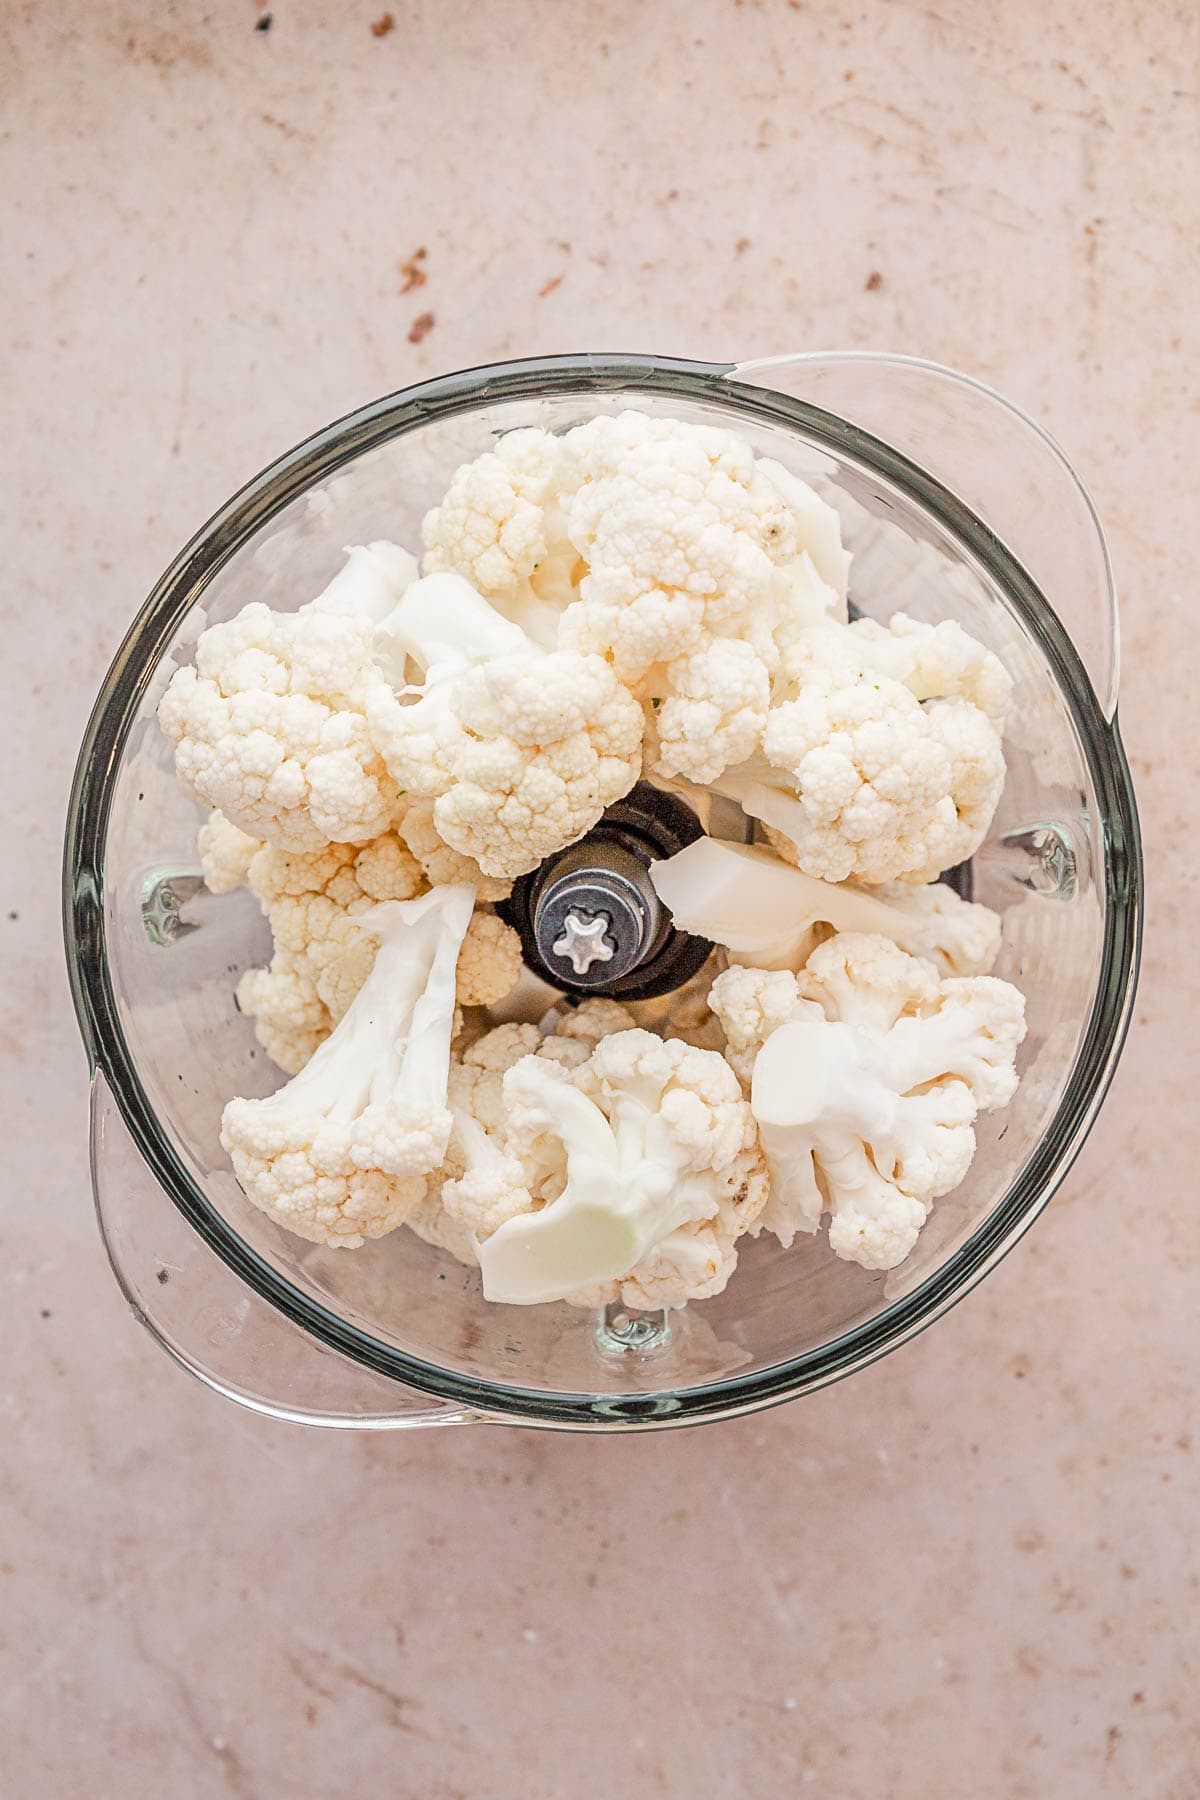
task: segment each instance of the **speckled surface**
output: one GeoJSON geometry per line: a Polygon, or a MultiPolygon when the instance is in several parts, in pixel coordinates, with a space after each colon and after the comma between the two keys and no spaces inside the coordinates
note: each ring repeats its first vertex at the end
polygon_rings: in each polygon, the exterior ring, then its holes
{"type": "Polygon", "coordinates": [[[5,1150],[0,1278],[0,1764],[11,1795],[336,1797],[363,1787],[424,1799],[631,1792],[682,1795],[1186,1800],[1200,1789],[1197,1719],[1197,990],[1189,883],[1196,879],[1197,653],[1189,631],[1197,454],[1200,25],[1194,7],[1159,0],[977,4],[453,3],[372,5],[274,4],[267,32],[251,4],[10,4],[0,11],[0,196],[5,207],[2,670],[8,854],[0,872],[5,1150]],[[87,1201],[84,1067],[60,966],[55,883],[68,774],[95,686],[148,584],[200,519],[271,455],[353,404],[422,375],[520,352],[638,347],[720,358],[827,345],[888,345],[974,370],[1037,413],[1075,455],[1106,519],[1126,608],[1123,718],[1148,834],[1149,948],[1134,1034],[1107,1110],[1071,1177],[1033,1234],[964,1306],[885,1364],[795,1407],[697,1433],[617,1442],[492,1430],[333,1438],[251,1418],[183,1379],[136,1328],[108,1276],[87,1201]]]}

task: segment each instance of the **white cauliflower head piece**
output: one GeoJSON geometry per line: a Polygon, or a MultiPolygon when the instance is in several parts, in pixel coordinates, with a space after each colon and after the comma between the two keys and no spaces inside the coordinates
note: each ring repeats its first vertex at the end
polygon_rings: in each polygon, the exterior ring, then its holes
{"type": "Polygon", "coordinates": [[[962,1182],[975,1152],[974,1121],[979,1111],[1006,1105],[1016,1087],[1015,1055],[1024,1034],[1024,1001],[1015,987],[991,977],[940,979],[933,966],[907,954],[883,937],[842,932],[814,951],[801,975],[732,968],[715,982],[710,1003],[727,1028],[731,1050],[751,1084],[751,1101],[771,1175],[771,1194],[762,1222],[788,1245],[797,1231],[816,1231],[824,1210],[831,1212],[830,1245],[839,1256],[871,1268],[893,1268],[910,1253],[934,1200],[962,1182]]]}
{"type": "Polygon", "coordinates": [[[735,1240],[754,1223],[767,1195],[753,1122],[732,1073],[720,1055],[635,1029],[609,1034],[571,1075],[536,1056],[517,1064],[504,1078],[509,1143],[520,1161],[559,1190],[540,1208],[515,1215],[478,1245],[486,1296],[518,1304],[568,1298],[587,1305],[620,1295],[628,1304],[649,1307],[673,1305],[721,1291],[736,1262],[735,1240]]]}
{"type": "Polygon", "coordinates": [[[728,790],[771,829],[780,852],[808,874],[833,882],[853,878],[872,884],[902,880],[924,883],[972,855],[987,834],[1006,774],[1000,733],[1011,694],[1011,679],[999,660],[952,621],[927,626],[898,613],[887,630],[869,619],[843,625],[827,619],[796,634],[784,650],[784,667],[763,737],[763,756],[726,776],[728,790]]]}
{"type": "Polygon", "coordinates": [[[718,785],[767,826],[777,850],[808,874],[833,883],[853,879],[870,884],[904,880],[922,884],[970,857],[985,837],[1004,781],[1004,761],[998,734],[985,716],[965,702],[919,703],[907,688],[883,675],[877,681],[841,681],[838,670],[830,670],[769,712],[761,758],[721,777],[718,785]]]}
{"type": "Polygon", "coordinates": [[[565,534],[565,522],[557,505],[555,479],[562,440],[536,427],[506,432],[493,449],[457,468],[444,499],[423,520],[426,573],[451,572],[463,576],[503,614],[520,625],[543,647],[554,648],[559,613],[576,595],[578,554],[565,534]]]}
{"type": "MultiPolygon", "coordinates": [[[[358,922],[379,901],[415,899],[427,885],[420,865],[399,836],[391,831],[363,846],[332,844],[310,853],[289,853],[269,845],[257,845],[241,873],[270,922],[275,952],[268,967],[246,970],[237,987],[238,1008],[255,1022],[256,1035],[270,1057],[289,1073],[297,1073],[347,1010],[372,969],[377,949],[377,937],[358,922]]],[[[460,949],[456,978],[459,1006],[496,1004],[513,990],[523,969],[518,933],[486,909],[475,911],[460,949]]],[[[214,872],[224,882],[233,871],[233,850],[224,828],[208,834],[227,857],[214,872]]]]}
{"type": "Polygon", "coordinates": [[[695,782],[753,752],[761,738],[770,681],[792,636],[825,616],[844,617],[848,558],[842,547],[838,514],[806,484],[770,460],[757,460],[748,444],[733,432],[632,411],[590,419],[559,437],[531,427],[504,435],[493,449],[457,470],[444,501],[425,519],[426,569],[460,574],[543,648],[599,656],[640,700],[662,702],[660,768],[695,782]]]}
{"type": "Polygon", "coordinates": [[[381,679],[372,685],[366,704],[371,731],[400,790],[433,799],[433,827],[452,849],[473,859],[486,874],[507,879],[523,873],[582,835],[613,802],[625,794],[640,775],[643,721],[640,707],[600,657],[542,650],[517,626],[503,619],[460,576],[442,574],[417,582],[390,618],[388,632],[425,674],[412,699],[381,679]]]}
{"type": "Polygon", "coordinates": [[[839,625],[825,619],[799,634],[789,645],[784,656],[784,681],[800,688],[811,675],[836,664],[858,680],[885,675],[907,687],[917,700],[958,699],[972,704],[1000,729],[1006,719],[1012,695],[1012,679],[1000,659],[950,618],[931,625],[899,612],[885,626],[868,617],[839,625]]]}
{"type": "Polygon", "coordinates": [[[211,893],[221,895],[246,884],[251,861],[262,846],[262,839],[246,834],[217,811],[213,811],[200,828],[197,838],[197,847],[205,883],[211,893]]]}
{"type": "Polygon", "coordinates": [[[788,605],[787,569],[806,551],[804,521],[744,440],[731,431],[630,411],[592,419],[564,435],[558,485],[568,533],[587,566],[578,602],[563,622],[574,645],[610,656],[623,679],[637,683],[653,666],[699,650],[713,636],[741,637],[752,643],[770,665],[779,659],[773,633],[788,605]]]}
{"type": "Polygon", "coordinates": [[[751,757],[761,743],[770,701],[770,680],[766,667],[752,645],[738,638],[721,638],[670,664],[664,684],[669,690],[657,711],[657,770],[666,777],[681,775],[698,784],[713,781],[727,768],[751,757]]]}
{"type": "Polygon", "coordinates": [[[367,730],[363,707],[376,623],[399,598],[415,569],[412,558],[392,544],[381,543],[350,550],[348,564],[322,596],[290,615],[252,601],[232,620],[210,626],[197,641],[195,665],[177,669],[159,705],[158,720],[175,749],[176,772],[189,790],[245,833],[292,850],[310,850],[330,841],[363,842],[385,831],[395,811],[395,786],[367,730]]]}
{"type": "Polygon", "coordinates": [[[444,1157],[452,1121],[447,1103],[450,1050],[455,1021],[455,966],[472,913],[474,894],[466,887],[436,890],[414,901],[385,903],[361,921],[380,941],[370,974],[338,1026],[296,1077],[267,1099],[231,1099],[223,1113],[221,1138],[246,1197],[279,1224],[307,1240],[337,1248],[354,1248],[395,1228],[425,1189],[425,1177],[444,1157]]]}
{"type": "Polygon", "coordinates": [[[239,1011],[254,1020],[256,1036],[271,1059],[287,1072],[296,1075],[347,1009],[372,968],[377,941],[355,921],[377,901],[414,899],[424,887],[422,871],[399,839],[389,832],[365,845],[330,844],[312,852],[286,852],[273,845],[259,844],[245,867],[244,878],[270,923],[274,951],[268,967],[248,969],[235,990],[239,1011]]]}

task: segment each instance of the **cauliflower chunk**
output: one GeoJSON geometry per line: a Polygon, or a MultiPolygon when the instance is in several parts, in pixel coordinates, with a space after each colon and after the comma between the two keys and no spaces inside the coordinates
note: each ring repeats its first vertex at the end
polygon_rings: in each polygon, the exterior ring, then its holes
{"type": "Polygon", "coordinates": [[[247,884],[250,862],[262,846],[262,839],[246,834],[217,811],[213,811],[198,832],[197,845],[205,884],[213,895],[225,894],[247,884]]]}
{"type": "MultiPolygon", "coordinates": [[[[216,813],[201,829],[198,841],[207,884],[218,893],[243,883],[254,894],[270,923],[275,951],[268,967],[246,970],[236,989],[238,1008],[254,1021],[257,1039],[270,1057],[289,1074],[297,1074],[345,1013],[371,971],[377,948],[375,937],[359,923],[378,901],[415,899],[426,887],[424,871],[403,840],[391,831],[365,845],[331,844],[307,853],[288,852],[247,837],[216,813]]],[[[486,910],[474,914],[461,947],[457,975],[459,1006],[485,1005],[501,1000],[514,989],[523,967],[518,933],[486,910]]]]}
{"type": "Polygon", "coordinates": [[[516,985],[523,965],[520,937],[515,930],[493,914],[477,911],[471,920],[459,956],[457,971],[457,1002],[463,1006],[494,1004],[506,997],[516,985]]]}
{"type": "Polygon", "coordinates": [[[753,646],[739,639],[719,639],[669,665],[669,691],[657,713],[658,769],[668,775],[685,773],[690,781],[702,783],[716,780],[725,768],[751,757],[761,743],[769,706],[771,678],[753,646]]]}
{"type": "Polygon", "coordinates": [[[456,470],[444,499],[423,520],[426,573],[451,572],[463,576],[506,617],[523,627],[543,647],[554,648],[559,611],[576,595],[578,553],[565,535],[563,518],[555,502],[554,481],[561,440],[544,431],[528,427],[505,434],[495,448],[456,470]]]}
{"type": "Polygon", "coordinates": [[[838,685],[837,674],[828,674],[769,712],[761,758],[721,777],[718,786],[764,824],[777,851],[807,874],[832,883],[853,879],[872,885],[899,880],[923,884],[972,855],[986,834],[1005,778],[999,735],[983,714],[965,702],[942,702],[923,707],[905,687],[889,678],[838,685]]]}
{"type": "Polygon", "coordinates": [[[425,519],[426,569],[458,572],[542,647],[602,658],[639,700],[661,702],[659,764],[661,772],[699,782],[757,749],[782,651],[799,631],[827,616],[844,617],[847,565],[837,514],[804,483],[773,462],[758,459],[736,433],[630,411],[592,419],[559,437],[533,429],[509,433],[494,448],[456,472],[444,502],[425,519]]]}
{"type": "Polygon", "coordinates": [[[736,1239],[754,1224],[766,1200],[766,1180],[752,1119],[729,1068],[719,1055],[633,1028],[606,1036],[572,1075],[532,1056],[515,1065],[504,1078],[508,1150],[523,1168],[530,1197],[545,1198],[479,1238],[479,1257],[487,1297],[520,1304],[564,1298],[585,1306],[618,1298],[635,1307],[677,1305],[722,1291],[736,1263],[736,1239]],[[554,1187],[538,1194],[537,1176],[554,1187]]]}
{"type": "Polygon", "coordinates": [[[950,620],[932,628],[897,614],[889,630],[867,619],[846,626],[827,620],[799,631],[784,650],[784,667],[763,734],[762,756],[728,772],[719,784],[765,825],[779,852],[806,873],[834,883],[853,878],[872,885],[900,880],[924,884],[973,854],[987,833],[1003,787],[1005,768],[1000,736],[1012,682],[997,658],[950,620]]]}
{"type": "Polygon", "coordinates": [[[769,679],[780,669],[781,645],[803,626],[844,607],[845,569],[836,514],[796,477],[755,458],[748,444],[734,433],[630,411],[577,426],[563,437],[557,492],[568,534],[588,570],[560,625],[559,644],[605,656],[627,685],[663,700],[659,762],[662,773],[704,782],[755,749],[765,716],[769,679]],[[821,539],[821,554],[836,540],[835,576],[841,591],[823,582],[810,553],[821,539]]]}
{"type": "Polygon", "coordinates": [[[397,830],[431,886],[466,884],[474,887],[480,900],[491,903],[505,898],[512,892],[512,880],[484,875],[474,859],[450,847],[440,835],[434,821],[434,806],[431,800],[405,800],[405,808],[398,822],[397,830]]]}
{"type": "Polygon", "coordinates": [[[736,1263],[736,1239],[755,1227],[768,1193],[752,1117],[722,1056],[632,1028],[624,1008],[596,999],[571,1010],[548,1038],[531,1025],[501,1025],[474,1044],[451,1067],[448,1097],[454,1121],[444,1162],[408,1221],[419,1236],[484,1269],[485,1291],[519,1304],[555,1297],[587,1308],[619,1298],[632,1307],[677,1306],[722,1289],[736,1263]],[[532,1230],[532,1249],[521,1248],[532,1230]]]}
{"type": "Polygon", "coordinates": [[[830,1211],[829,1242],[836,1255],[874,1269],[892,1269],[909,1254],[934,1201],[963,1181],[975,1152],[975,1116],[1008,1103],[1016,1087],[1015,1056],[1025,1031],[1023,998],[1010,984],[990,977],[940,979],[935,968],[878,936],[840,933],[815,951],[798,978],[785,971],[729,969],[715,981],[710,999],[727,1032],[731,1058],[748,1084],[771,1177],[771,1193],[762,1221],[787,1246],[797,1231],[816,1232],[823,1212],[830,1211]]]}
{"type": "Polygon", "coordinates": [[[382,543],[350,550],[348,564],[322,596],[290,615],[253,602],[232,620],[208,627],[197,643],[195,665],[177,670],[160,702],[158,718],[175,749],[176,773],[194,795],[247,834],[296,852],[314,849],[329,841],[364,842],[386,830],[396,810],[395,786],[368,732],[362,705],[376,624],[399,598],[415,571],[413,559],[393,545],[382,543]]]}
{"type": "Polygon", "coordinates": [[[434,799],[434,829],[453,849],[477,862],[485,874],[507,879],[531,871],[542,859],[579,838],[610,804],[624,795],[641,774],[642,713],[638,704],[600,657],[543,651],[517,626],[503,619],[458,575],[433,575],[414,585],[388,622],[393,641],[424,671],[425,681],[409,704],[382,678],[372,685],[366,701],[371,733],[400,789],[434,799]]]}
{"type": "Polygon", "coordinates": [[[656,664],[669,664],[704,647],[714,637],[740,638],[752,644],[769,668],[779,661],[773,631],[785,614],[788,591],[784,571],[804,550],[797,514],[743,439],[728,431],[630,411],[613,417],[597,417],[564,435],[558,487],[569,536],[587,565],[578,602],[564,618],[560,642],[609,656],[623,680],[639,683],[656,664]]]}
{"type": "Polygon", "coordinates": [[[246,1197],[283,1227],[308,1240],[334,1248],[352,1248],[394,1230],[425,1191],[425,1177],[443,1158],[453,1120],[447,1105],[448,1070],[455,1015],[455,965],[473,908],[470,888],[444,888],[410,902],[386,903],[368,920],[380,943],[370,974],[333,1034],[289,1083],[266,1099],[232,1099],[223,1111],[221,1138],[246,1197]]]}

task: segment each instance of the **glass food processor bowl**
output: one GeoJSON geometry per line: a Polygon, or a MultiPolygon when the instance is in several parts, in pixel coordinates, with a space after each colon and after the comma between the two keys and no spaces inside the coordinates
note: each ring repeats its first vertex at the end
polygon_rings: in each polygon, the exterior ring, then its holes
{"type": "Polygon", "coordinates": [[[284,456],[221,509],[158,582],[117,655],[86,732],[72,793],[65,859],[66,942],[75,1002],[92,1067],[92,1171],[100,1222],[113,1267],[134,1310],[180,1362],[227,1396],[265,1412],[324,1425],[387,1427],[480,1420],[605,1429],[675,1426],[743,1412],[819,1388],[894,1348],[945,1311],[1005,1253],[1047,1202],[1083,1141],[1114,1068],[1131,1009],[1139,945],[1140,852],[1134,797],[1115,722],[1118,660],[1114,589],[1102,533],[1084,490],[1057,448],[1023,416],[969,379],[906,358],[826,354],[728,366],[598,354],[509,363],[432,380],[365,407],[284,456]],[[191,658],[198,633],[254,598],[289,611],[325,587],[348,544],[386,537],[411,546],[454,469],[518,425],[555,428],[626,406],[730,428],[814,483],[839,512],[852,561],[851,600],[866,615],[951,616],[1001,656],[1015,680],[1006,787],[990,837],[973,861],[974,896],[1004,914],[1000,973],[1027,995],[1029,1025],[1014,1102],[979,1121],[979,1150],[965,1183],[938,1202],[911,1256],[889,1274],[838,1261],[821,1234],[784,1251],[768,1234],[745,1245],[725,1293],[668,1315],[487,1304],[474,1271],[402,1231],[345,1255],[296,1239],[246,1202],[217,1139],[225,1099],[270,1092],[279,1080],[233,1001],[237,976],[270,956],[268,927],[245,890],[213,899],[200,884],[194,841],[202,813],[179,784],[154,712],[172,671],[191,658]]]}

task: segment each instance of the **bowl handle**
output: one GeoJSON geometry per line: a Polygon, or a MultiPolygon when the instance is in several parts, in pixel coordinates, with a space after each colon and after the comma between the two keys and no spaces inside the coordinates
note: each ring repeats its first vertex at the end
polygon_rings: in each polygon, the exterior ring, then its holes
{"type": "Polygon", "coordinates": [[[1056,614],[1077,648],[1107,720],[1115,716],[1119,678],[1119,638],[1116,591],[1108,550],[1095,508],[1084,486],[1056,443],[1019,409],[973,378],[916,358],[870,352],[836,352],[744,361],[729,371],[729,379],[766,387],[831,413],[875,437],[921,467],[972,510],[1022,564],[1056,614]]]}
{"type": "Polygon", "coordinates": [[[479,1416],[449,1403],[437,1402],[322,1345],[245,1285],[197,1235],[155,1180],[135,1146],[102,1071],[95,1072],[91,1092],[91,1172],[100,1230],[114,1274],[134,1314],[175,1361],[217,1392],[252,1411],[295,1422],[333,1428],[386,1430],[468,1423],[479,1416]]]}

